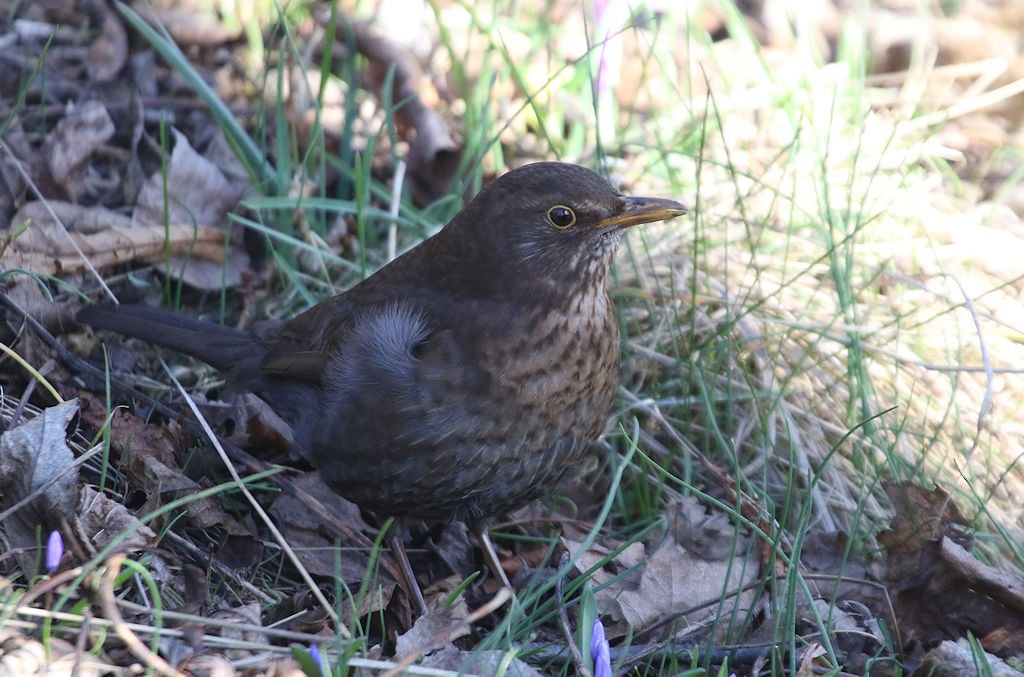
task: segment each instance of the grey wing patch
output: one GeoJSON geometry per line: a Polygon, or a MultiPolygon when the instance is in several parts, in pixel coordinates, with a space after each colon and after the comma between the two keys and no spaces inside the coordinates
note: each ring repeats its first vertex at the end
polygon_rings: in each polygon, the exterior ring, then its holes
{"type": "Polygon", "coordinates": [[[353,390],[375,392],[377,396],[404,399],[415,395],[416,352],[419,346],[429,338],[430,331],[426,320],[421,312],[407,304],[392,303],[366,313],[356,321],[340,353],[329,360],[324,376],[324,385],[329,393],[342,394],[353,390]]]}

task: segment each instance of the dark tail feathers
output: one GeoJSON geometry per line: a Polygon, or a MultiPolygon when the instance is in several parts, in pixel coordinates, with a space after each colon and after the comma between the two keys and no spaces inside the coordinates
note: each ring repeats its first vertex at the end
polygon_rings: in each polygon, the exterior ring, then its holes
{"type": "Polygon", "coordinates": [[[244,362],[258,362],[266,352],[267,347],[252,334],[237,329],[187,317],[147,306],[101,303],[83,307],[76,315],[76,320],[94,328],[108,330],[143,340],[193,356],[222,371],[228,371],[244,362]]]}

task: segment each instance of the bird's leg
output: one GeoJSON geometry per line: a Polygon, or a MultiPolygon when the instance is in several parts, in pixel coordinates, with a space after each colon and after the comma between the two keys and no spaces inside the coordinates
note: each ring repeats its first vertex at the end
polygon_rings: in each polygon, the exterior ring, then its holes
{"type": "Polygon", "coordinates": [[[403,583],[407,592],[418,607],[421,615],[425,615],[429,612],[422,593],[416,579],[405,549],[402,536],[404,530],[397,528],[390,537],[390,544],[392,552],[398,563],[404,579],[403,583]]]}
{"type": "Polygon", "coordinates": [[[471,529],[478,541],[482,549],[485,561],[488,567],[497,580],[504,586],[512,589],[512,586],[501,565],[487,530],[485,527],[479,524],[473,524],[471,529]]]}

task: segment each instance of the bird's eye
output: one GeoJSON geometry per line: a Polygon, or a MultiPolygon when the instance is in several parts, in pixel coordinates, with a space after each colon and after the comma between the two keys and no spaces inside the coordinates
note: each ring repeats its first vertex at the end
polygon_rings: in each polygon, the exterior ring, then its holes
{"type": "Polygon", "coordinates": [[[567,229],[576,222],[576,215],[572,209],[563,205],[556,205],[548,210],[547,217],[550,223],[555,227],[561,230],[567,229]]]}

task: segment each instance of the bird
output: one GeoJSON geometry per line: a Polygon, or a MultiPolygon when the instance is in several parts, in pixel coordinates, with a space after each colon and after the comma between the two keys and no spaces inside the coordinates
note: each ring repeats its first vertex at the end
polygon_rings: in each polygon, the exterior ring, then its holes
{"type": "MultiPolygon", "coordinates": [[[[80,323],[148,341],[192,356],[222,372],[229,387],[259,395],[290,427],[296,446],[332,490],[376,516],[439,523],[463,520],[477,536],[490,569],[501,582],[508,583],[485,530],[489,522],[551,492],[600,436],[611,417],[620,376],[620,331],[607,283],[617,248],[629,227],[686,215],[685,205],[670,199],[622,195],[597,173],[570,163],[538,162],[515,168],[489,183],[440,230],[350,288],[286,320],[262,322],[248,332],[146,306],[105,303],[84,306],[76,315],[80,323]]],[[[398,537],[393,543],[410,592],[423,613],[426,607],[398,537]]]]}

